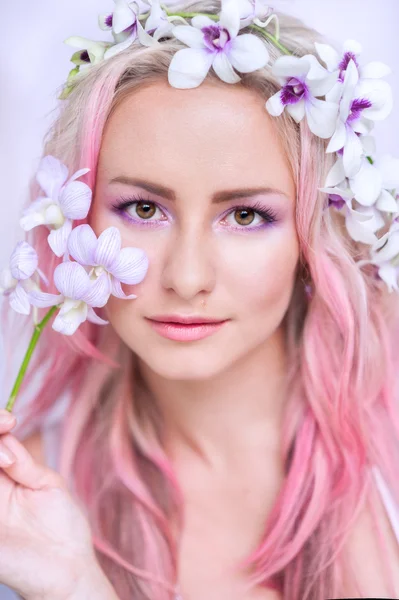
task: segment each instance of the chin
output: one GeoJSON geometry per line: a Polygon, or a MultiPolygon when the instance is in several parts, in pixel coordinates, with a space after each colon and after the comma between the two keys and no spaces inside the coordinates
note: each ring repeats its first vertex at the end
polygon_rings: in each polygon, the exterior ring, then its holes
{"type": "Polygon", "coordinates": [[[212,353],[206,352],[202,349],[190,355],[187,348],[177,353],[171,352],[167,353],[163,351],[158,354],[154,351],[151,356],[145,355],[135,351],[140,360],[145,363],[148,368],[159,376],[169,380],[190,381],[195,381],[207,380],[218,375],[230,365],[221,360],[220,354],[213,356],[212,353]]]}

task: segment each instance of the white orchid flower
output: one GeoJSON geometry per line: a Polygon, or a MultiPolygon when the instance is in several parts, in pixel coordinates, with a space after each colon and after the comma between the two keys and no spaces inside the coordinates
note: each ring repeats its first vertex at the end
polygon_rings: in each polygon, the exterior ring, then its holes
{"type": "Polygon", "coordinates": [[[269,54],[264,43],[256,36],[252,34],[246,34],[238,35],[240,24],[239,6],[235,0],[222,0],[222,8],[217,23],[205,15],[195,16],[191,21],[192,25],[178,25],[173,30],[173,35],[189,47],[175,52],[169,67],[168,76],[169,84],[176,88],[183,89],[195,88],[202,83],[211,67],[223,82],[233,84],[241,80],[236,71],[244,73],[252,72],[265,66],[269,60],[269,54]]]}
{"type": "Polygon", "coordinates": [[[367,158],[362,158],[360,170],[353,177],[347,178],[346,175],[342,157],[339,157],[327,176],[325,188],[346,187],[346,182],[348,187],[352,190],[354,199],[361,205],[365,207],[369,207],[373,206],[380,211],[391,213],[396,213],[398,209],[396,197],[391,192],[399,187],[399,159],[394,158],[390,155],[384,155],[380,159],[376,159],[372,165],[367,158]]]}
{"type": "Polygon", "coordinates": [[[399,291],[399,222],[395,219],[392,223],[388,232],[375,242],[371,250],[371,256],[369,260],[365,260],[359,261],[359,265],[372,264],[377,267],[378,276],[384,281],[390,293],[394,290],[399,291]]]}
{"type": "Polygon", "coordinates": [[[362,156],[366,155],[362,140],[362,135],[367,135],[371,130],[375,121],[385,119],[391,111],[393,103],[391,88],[386,82],[378,80],[368,79],[359,82],[359,71],[354,61],[350,60],[346,68],[341,88],[340,107],[335,132],[331,139],[327,148],[327,152],[336,152],[343,149],[343,161],[345,172],[348,177],[354,176],[360,169],[362,156]]]}
{"type": "Polygon", "coordinates": [[[345,219],[346,228],[351,238],[355,241],[370,245],[374,244],[377,240],[375,233],[384,226],[385,222],[380,213],[375,207],[369,207],[359,206],[353,208],[354,193],[348,186],[347,180],[339,186],[322,188],[320,190],[328,195],[329,207],[333,207],[340,212],[345,219]]]}
{"type": "Polygon", "coordinates": [[[0,292],[6,297],[8,297],[11,306],[17,313],[28,315],[30,314],[30,304],[28,296],[29,291],[40,288],[33,278],[34,274],[38,273],[39,277],[48,285],[47,279],[38,267],[38,257],[36,251],[27,242],[23,241],[18,243],[11,255],[10,260],[9,267],[2,270],[0,274],[0,292]]]}
{"type": "Polygon", "coordinates": [[[72,335],[85,320],[104,326],[108,321],[103,320],[94,312],[93,307],[101,307],[105,305],[109,296],[104,291],[102,279],[91,280],[83,266],[76,262],[65,261],[56,267],[54,273],[54,283],[60,294],[49,294],[35,290],[28,294],[30,303],[35,306],[42,307],[59,306],[60,310],[52,325],[53,329],[65,335],[72,335]]]}
{"type": "Polygon", "coordinates": [[[343,51],[340,55],[334,48],[327,44],[315,43],[316,50],[319,56],[325,63],[329,72],[336,72],[337,76],[339,82],[343,82],[346,70],[351,60],[354,62],[358,71],[360,79],[378,79],[386,76],[391,73],[391,69],[383,63],[378,61],[374,61],[362,66],[359,64],[358,57],[362,52],[362,48],[361,44],[354,40],[347,40],[343,45],[343,51]]]}
{"type": "Polygon", "coordinates": [[[173,37],[173,30],[175,26],[168,18],[165,11],[161,8],[160,0],[151,0],[151,6],[149,15],[146,20],[145,27],[145,31],[157,41],[163,37],[173,37]]]}
{"type": "Polygon", "coordinates": [[[67,38],[64,43],[80,50],[73,54],[71,61],[78,66],[88,64],[94,65],[100,63],[104,58],[105,51],[112,45],[106,42],[98,42],[90,40],[90,39],[78,36],[72,36],[67,38]]]}
{"type": "Polygon", "coordinates": [[[240,29],[258,20],[263,21],[271,16],[273,9],[263,0],[238,0],[239,7],[240,21],[240,29]]]}
{"type": "Polygon", "coordinates": [[[336,80],[336,76],[328,72],[313,55],[307,55],[300,58],[291,56],[283,56],[278,58],[273,65],[273,73],[284,87],[267,101],[266,108],[272,116],[280,116],[285,108],[298,124],[306,116],[310,130],[317,136],[321,138],[330,138],[335,130],[339,104],[317,98],[326,95],[332,88],[336,80]]]}
{"type": "Polygon", "coordinates": [[[103,58],[106,60],[127,49],[138,39],[142,45],[149,46],[159,43],[145,31],[139,20],[139,15],[144,11],[148,10],[149,4],[140,0],[132,2],[128,0],[114,0],[115,6],[113,13],[98,16],[100,29],[112,31],[113,36],[116,43],[111,45],[106,51],[103,58]]]}
{"type": "Polygon", "coordinates": [[[90,280],[101,280],[97,283],[103,289],[105,297],[109,298],[110,294],[122,299],[131,299],[137,297],[133,294],[126,296],[121,287],[121,283],[133,285],[141,282],[145,276],[148,268],[148,258],[143,250],[130,247],[121,249],[121,235],[117,227],[110,227],[103,231],[98,238],[88,224],[83,224],[73,229],[68,240],[68,252],[75,260],[88,269],[90,280]]]}
{"type": "Polygon", "coordinates": [[[40,163],[36,178],[40,186],[46,195],[39,198],[26,208],[20,221],[21,226],[26,232],[40,225],[46,225],[50,230],[48,241],[51,248],[56,256],[60,257],[66,252],[67,240],[72,228],[73,219],[84,219],[88,214],[92,198],[92,192],[89,186],[82,182],[76,180],[91,169],[86,168],[79,170],[68,179],[68,168],[57,159],[52,156],[46,156],[40,163]]]}
{"type": "Polygon", "coordinates": [[[60,306],[60,310],[53,324],[54,329],[65,335],[72,335],[86,319],[94,323],[102,325],[107,323],[94,312],[93,308],[105,306],[111,294],[122,299],[131,299],[137,297],[133,294],[126,296],[121,288],[121,283],[134,284],[140,283],[145,276],[148,268],[148,260],[144,251],[136,248],[121,248],[121,238],[119,230],[115,227],[111,227],[103,231],[98,239],[89,225],[85,224],[74,228],[68,240],[68,252],[77,262],[66,260],[55,268],[54,275],[54,283],[60,294],[49,294],[37,289],[28,294],[29,303],[37,307],[60,306]]]}

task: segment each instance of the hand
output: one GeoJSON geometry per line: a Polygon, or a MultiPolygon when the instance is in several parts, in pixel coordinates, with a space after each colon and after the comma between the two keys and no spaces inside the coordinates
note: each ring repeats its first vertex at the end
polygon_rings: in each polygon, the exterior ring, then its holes
{"type": "Polygon", "coordinates": [[[80,508],[70,495],[63,479],[58,473],[35,462],[30,454],[18,440],[8,432],[16,425],[15,417],[7,423],[5,419],[11,415],[7,410],[0,410],[0,582],[12,588],[23,597],[29,600],[65,598],[73,597],[74,592],[88,573],[101,572],[97,563],[92,543],[90,526],[80,508]],[[14,460],[12,464],[6,462],[8,454],[14,460]]]}

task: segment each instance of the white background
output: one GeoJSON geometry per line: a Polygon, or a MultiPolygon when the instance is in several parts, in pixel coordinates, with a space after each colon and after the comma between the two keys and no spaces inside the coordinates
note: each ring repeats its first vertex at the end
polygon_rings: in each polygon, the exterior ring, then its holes
{"type": "MultiPolygon", "coordinates": [[[[52,120],[52,112],[56,106],[56,90],[65,80],[72,65],[69,61],[73,49],[63,44],[63,40],[72,35],[79,35],[95,39],[108,39],[108,35],[97,28],[97,14],[112,10],[113,0],[1,0],[1,15],[2,25],[0,43],[1,56],[0,63],[0,175],[2,194],[0,205],[1,234],[0,239],[0,268],[6,265],[10,253],[21,235],[18,224],[18,216],[27,193],[28,180],[34,171],[41,153],[42,138],[52,120]]],[[[361,42],[364,48],[362,62],[381,60],[392,66],[393,74],[389,79],[394,89],[395,98],[399,96],[399,77],[398,73],[399,55],[399,0],[276,0],[270,5],[297,16],[333,40],[342,41],[351,38],[361,42]]],[[[399,109],[394,109],[393,116],[375,128],[379,151],[398,155],[399,109]]],[[[0,585],[0,600],[14,598],[0,585]]],[[[6,404],[5,397],[0,406],[6,404]]]]}

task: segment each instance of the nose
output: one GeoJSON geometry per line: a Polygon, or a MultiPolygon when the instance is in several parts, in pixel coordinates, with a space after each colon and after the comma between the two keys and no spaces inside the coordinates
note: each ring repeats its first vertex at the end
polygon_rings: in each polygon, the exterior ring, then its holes
{"type": "Polygon", "coordinates": [[[176,232],[175,236],[170,241],[165,257],[161,279],[163,287],[168,290],[172,290],[181,298],[187,301],[194,299],[198,295],[211,292],[215,284],[215,259],[211,241],[197,229],[188,228],[184,231],[176,232]]]}

